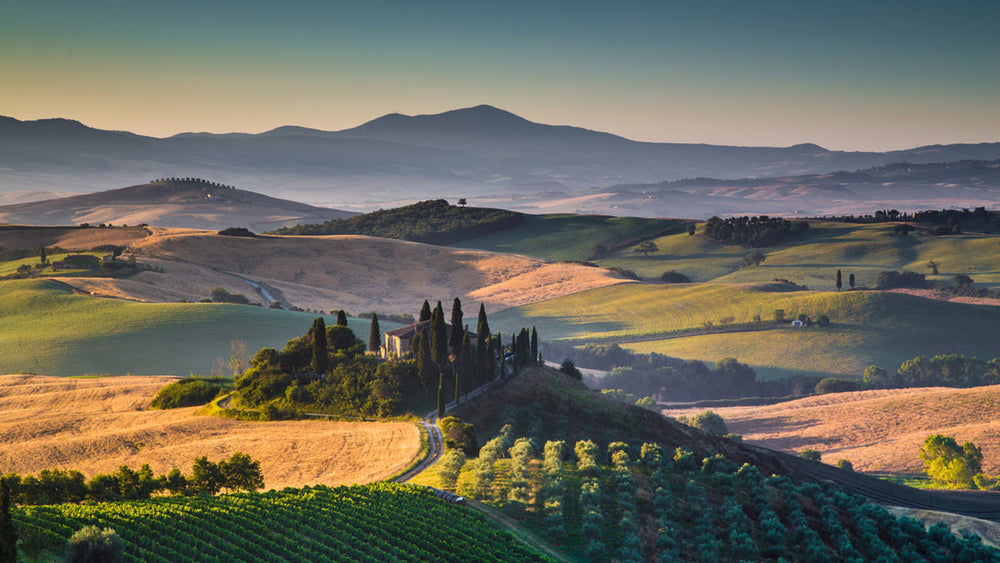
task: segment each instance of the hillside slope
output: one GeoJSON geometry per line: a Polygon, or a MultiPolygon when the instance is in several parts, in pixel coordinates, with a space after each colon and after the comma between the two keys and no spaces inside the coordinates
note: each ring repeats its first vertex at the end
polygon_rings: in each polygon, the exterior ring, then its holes
{"type": "Polygon", "coordinates": [[[136,284],[145,284],[147,297],[162,287],[165,301],[179,299],[178,295],[203,296],[223,279],[246,294],[247,285],[232,275],[246,276],[264,284],[285,303],[307,309],[416,313],[425,299],[448,301],[457,296],[465,300],[485,302],[490,311],[627,281],[603,269],[563,263],[556,263],[520,256],[439,247],[395,240],[355,236],[228,237],[197,231],[167,231],[132,245],[141,260],[163,267],[164,273],[145,272],[126,280],[112,282],[126,296],[136,284]]]}
{"type": "MultiPolygon", "coordinates": [[[[860,471],[919,474],[924,466],[917,455],[926,437],[938,433],[953,436],[960,442],[971,441],[980,446],[984,452],[983,471],[989,474],[1000,473],[1000,424],[994,416],[1000,406],[1000,385],[967,389],[928,388],[866,391],[823,395],[773,405],[753,407],[724,407],[711,409],[724,418],[730,431],[743,435],[746,442],[790,452],[810,448],[822,453],[827,464],[842,458],[850,460],[856,469],[860,471]]],[[[667,415],[692,414],[687,411],[667,410],[667,415]]]]}
{"type": "Polygon", "coordinates": [[[0,207],[0,223],[39,225],[116,224],[138,225],[145,224],[167,227],[192,228],[217,230],[237,226],[243,226],[259,232],[283,226],[345,218],[354,215],[348,212],[313,206],[202,181],[177,181],[173,182],[157,182],[75,196],[4,206],[0,207]]]}

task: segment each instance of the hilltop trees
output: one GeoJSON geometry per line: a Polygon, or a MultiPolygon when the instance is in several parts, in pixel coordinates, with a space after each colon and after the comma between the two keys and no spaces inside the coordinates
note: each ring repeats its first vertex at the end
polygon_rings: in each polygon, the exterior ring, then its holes
{"type": "Polygon", "coordinates": [[[758,217],[731,217],[724,219],[713,216],[704,225],[704,235],[709,239],[726,244],[738,244],[753,247],[769,246],[777,243],[784,239],[791,231],[791,221],[779,218],[773,218],[763,215],[758,217]]]}

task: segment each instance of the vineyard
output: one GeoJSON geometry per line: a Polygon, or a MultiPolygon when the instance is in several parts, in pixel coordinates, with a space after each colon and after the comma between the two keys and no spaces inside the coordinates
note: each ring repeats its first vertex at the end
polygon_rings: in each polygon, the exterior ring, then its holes
{"type": "Polygon", "coordinates": [[[956,537],[942,523],[926,529],[924,523],[908,517],[896,518],[884,508],[830,486],[811,483],[797,484],[785,476],[764,477],[757,468],[746,463],[741,467],[719,455],[701,460],[682,447],[668,453],[661,445],[647,443],[639,447],[613,441],[604,452],[592,440],[579,440],[573,448],[561,441],[547,441],[541,448],[533,438],[513,438],[513,425],[507,426],[482,448],[477,460],[446,454],[441,484],[453,487],[456,492],[497,506],[566,552],[589,561],[853,561],[1000,561],[1000,551],[983,545],[978,537],[956,537]]]}
{"type": "Polygon", "coordinates": [[[88,524],[115,529],[123,541],[126,561],[167,562],[226,562],[262,561],[287,562],[341,561],[350,562],[413,561],[544,561],[543,557],[522,545],[509,533],[487,522],[480,514],[439,499],[426,488],[378,482],[370,485],[333,488],[321,487],[254,493],[82,505],[24,506],[11,511],[22,542],[21,551],[32,557],[44,552],[60,552],[72,533],[88,524]]]}

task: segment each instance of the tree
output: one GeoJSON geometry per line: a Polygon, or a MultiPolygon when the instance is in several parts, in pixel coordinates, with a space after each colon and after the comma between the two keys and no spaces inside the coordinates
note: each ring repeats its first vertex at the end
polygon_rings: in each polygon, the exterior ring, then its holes
{"type": "Polygon", "coordinates": [[[40,258],[39,262],[43,265],[46,264],[47,260],[46,250],[44,246],[43,246],[41,247],[40,248],[40,258]]]}
{"type": "Polygon", "coordinates": [[[118,563],[122,561],[123,555],[123,544],[115,530],[108,528],[101,530],[97,526],[84,526],[72,535],[68,541],[66,548],[67,556],[65,560],[69,563],[118,563]]]}
{"type": "Polygon", "coordinates": [[[850,273],[852,274],[849,274],[849,285],[851,289],[855,289],[855,277],[854,273],[850,273]]]}
{"type": "Polygon", "coordinates": [[[463,346],[465,329],[464,331],[463,314],[460,298],[454,298],[451,317],[451,333],[449,337],[449,346],[452,357],[457,358],[461,352],[463,346]]]}
{"type": "Polygon", "coordinates": [[[481,303],[477,323],[477,335],[480,340],[484,341],[491,335],[484,304],[481,303]]]}
{"type": "Polygon", "coordinates": [[[226,488],[232,491],[243,491],[252,492],[264,487],[264,481],[260,469],[260,462],[252,459],[249,455],[241,452],[235,452],[228,460],[222,461],[218,464],[219,470],[224,479],[226,488]]]}
{"type": "Polygon", "coordinates": [[[457,202],[458,205],[463,207],[467,205],[467,202],[466,198],[460,198],[457,202]]]}
{"type": "Polygon", "coordinates": [[[443,309],[439,300],[431,315],[430,330],[430,337],[432,358],[434,362],[442,372],[444,371],[448,360],[448,346],[447,331],[444,320],[443,309]]]}
{"type": "Polygon", "coordinates": [[[930,269],[932,274],[934,275],[938,275],[939,273],[939,264],[932,260],[927,263],[927,268],[930,269]]]}
{"type": "Polygon", "coordinates": [[[539,354],[539,341],[537,332],[535,327],[533,326],[531,331],[530,342],[530,363],[534,364],[538,362],[539,354]]]}
{"type": "Polygon", "coordinates": [[[11,495],[10,487],[7,478],[0,477],[0,563],[17,563],[17,542],[18,538],[10,515],[11,495]]]}
{"type": "Polygon", "coordinates": [[[381,348],[381,334],[377,315],[373,311],[372,315],[370,332],[368,346],[369,351],[373,353],[378,353],[381,348]]]}
{"type": "Polygon", "coordinates": [[[845,459],[839,459],[836,463],[836,467],[843,470],[850,471],[854,472],[853,464],[849,460],[845,459]]]}
{"type": "Polygon", "coordinates": [[[573,361],[569,359],[565,359],[560,366],[559,371],[573,378],[578,380],[582,380],[582,374],[579,370],[575,365],[573,361]]]}
{"type": "Polygon", "coordinates": [[[919,455],[925,466],[925,471],[935,481],[952,487],[969,488],[975,488],[974,476],[981,473],[981,465],[983,457],[981,449],[971,442],[966,442],[960,446],[953,437],[936,434],[927,437],[919,455]]]}
{"type": "Polygon", "coordinates": [[[647,240],[642,242],[636,246],[632,251],[636,253],[642,253],[644,256],[648,256],[650,253],[657,252],[659,249],[655,242],[647,240]]]}
{"type": "Polygon", "coordinates": [[[729,433],[728,429],[722,417],[710,410],[706,410],[693,416],[688,420],[687,425],[698,428],[710,434],[718,436],[723,436],[729,433]]]}
{"type": "Polygon", "coordinates": [[[863,383],[866,388],[871,389],[875,389],[892,387],[892,381],[888,374],[887,370],[875,365],[870,365],[865,370],[863,374],[863,383]]]}
{"type": "Polygon", "coordinates": [[[755,250],[745,256],[743,261],[745,266],[757,266],[764,261],[765,261],[766,257],[760,250],[755,250]]]}
{"type": "Polygon", "coordinates": [[[327,339],[327,332],[324,320],[321,316],[314,320],[312,328],[312,357],[311,366],[314,373],[318,375],[323,375],[329,370],[329,357],[327,339]]]}
{"type": "Polygon", "coordinates": [[[345,311],[341,309],[337,311],[337,320],[336,324],[339,326],[348,326],[347,315],[345,311]]]}
{"type": "Polygon", "coordinates": [[[219,465],[208,460],[206,456],[195,458],[192,469],[192,475],[190,481],[191,487],[196,493],[213,495],[219,492],[220,488],[225,485],[226,481],[224,476],[220,470],[219,465]]]}
{"type": "Polygon", "coordinates": [[[419,313],[418,322],[423,322],[431,319],[432,313],[430,306],[427,300],[425,300],[419,313]]]}
{"type": "Polygon", "coordinates": [[[838,269],[836,273],[836,287],[838,291],[840,291],[842,287],[842,277],[841,270],[838,269]]]}
{"type": "Polygon", "coordinates": [[[687,230],[689,236],[693,236],[695,234],[696,228],[695,223],[694,225],[693,223],[688,225],[687,230]]]}

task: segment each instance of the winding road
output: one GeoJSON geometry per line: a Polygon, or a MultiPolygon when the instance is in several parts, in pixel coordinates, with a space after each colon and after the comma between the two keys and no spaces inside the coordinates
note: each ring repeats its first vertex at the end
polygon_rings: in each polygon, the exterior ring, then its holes
{"type": "Polygon", "coordinates": [[[402,483],[406,482],[416,476],[439,459],[443,451],[443,436],[437,425],[437,411],[432,411],[425,416],[421,422],[427,432],[429,448],[426,457],[416,466],[405,473],[394,479],[395,482],[402,483]]]}

